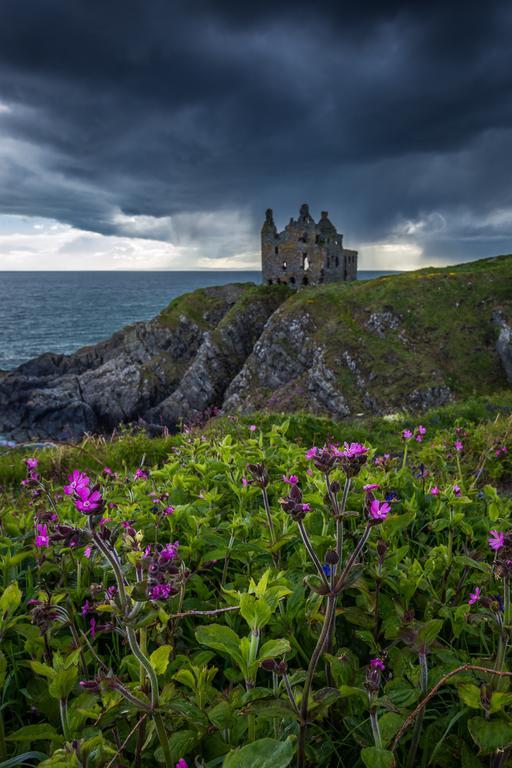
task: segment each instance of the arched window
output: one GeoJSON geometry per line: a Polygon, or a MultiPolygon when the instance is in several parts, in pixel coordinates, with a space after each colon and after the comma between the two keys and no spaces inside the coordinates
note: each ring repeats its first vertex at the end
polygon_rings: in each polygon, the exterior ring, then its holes
{"type": "Polygon", "coordinates": [[[273,280],[272,279],[268,279],[268,285],[272,285],[273,284],[273,280]]]}
{"type": "Polygon", "coordinates": [[[290,278],[290,284],[295,284],[295,278],[296,277],[292,276],[290,278]]]}
{"type": "Polygon", "coordinates": [[[335,258],[335,266],[338,267],[339,265],[339,258],[337,255],[335,258]]]}
{"type": "Polygon", "coordinates": [[[308,277],[306,275],[303,277],[302,284],[305,286],[307,286],[309,281],[308,282],[308,277]]]}
{"type": "Polygon", "coordinates": [[[279,252],[279,250],[278,246],[275,246],[275,254],[276,256],[279,252]]]}

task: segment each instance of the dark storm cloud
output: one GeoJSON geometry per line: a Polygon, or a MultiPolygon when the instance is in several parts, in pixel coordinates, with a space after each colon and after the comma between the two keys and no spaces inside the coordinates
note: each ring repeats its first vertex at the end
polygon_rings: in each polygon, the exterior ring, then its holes
{"type": "MultiPolygon", "coordinates": [[[[505,244],[511,228],[508,216],[489,218],[493,211],[512,208],[510,177],[512,169],[512,15],[509,2],[381,2],[355,3],[297,2],[129,1],[3,0],[0,6],[0,101],[9,107],[0,112],[0,211],[53,217],[82,228],[107,233],[127,231],[117,213],[156,217],[220,209],[249,211],[256,230],[264,207],[274,206],[282,222],[306,198],[315,208],[330,207],[333,219],[343,225],[351,242],[385,239],[395,231],[423,242],[434,257],[443,243],[449,259],[494,252],[493,243],[505,244]],[[445,227],[432,233],[423,223],[433,211],[440,215],[445,227]],[[482,224],[471,227],[470,214],[482,224]]],[[[155,227],[145,235],[164,236],[155,227]]]]}

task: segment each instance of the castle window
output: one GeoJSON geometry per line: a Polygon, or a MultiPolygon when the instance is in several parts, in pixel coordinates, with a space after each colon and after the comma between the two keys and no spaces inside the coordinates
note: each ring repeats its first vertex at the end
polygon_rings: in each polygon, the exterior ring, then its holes
{"type": "Polygon", "coordinates": [[[320,239],[319,235],[316,235],[315,240],[315,244],[319,244],[320,239]]]}
{"type": "Polygon", "coordinates": [[[300,242],[306,243],[308,239],[308,236],[306,232],[305,231],[299,239],[300,242]]]}
{"type": "Polygon", "coordinates": [[[339,265],[339,258],[337,255],[335,258],[335,266],[338,267],[339,265]]]}
{"type": "Polygon", "coordinates": [[[278,246],[275,246],[275,254],[277,255],[279,253],[279,249],[278,246]]]}
{"type": "Polygon", "coordinates": [[[309,269],[309,262],[308,258],[307,253],[303,253],[303,261],[302,266],[304,271],[308,271],[309,269]]]}
{"type": "Polygon", "coordinates": [[[326,262],[327,268],[330,268],[330,258],[328,255],[327,260],[327,264],[326,262]]]}
{"type": "Polygon", "coordinates": [[[304,286],[307,286],[308,284],[308,277],[306,276],[304,276],[302,282],[304,286]]]}
{"type": "Polygon", "coordinates": [[[272,279],[268,279],[268,285],[272,285],[273,284],[273,280],[272,279]]]}
{"type": "Polygon", "coordinates": [[[285,259],[282,263],[282,267],[283,271],[286,271],[287,267],[287,262],[285,259]]]}
{"type": "Polygon", "coordinates": [[[290,284],[295,284],[295,277],[293,276],[291,277],[290,278],[290,284]]]}

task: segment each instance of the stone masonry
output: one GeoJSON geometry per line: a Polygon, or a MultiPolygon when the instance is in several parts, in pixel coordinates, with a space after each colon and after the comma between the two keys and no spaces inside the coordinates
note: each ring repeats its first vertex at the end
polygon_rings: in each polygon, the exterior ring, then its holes
{"type": "Polygon", "coordinates": [[[286,284],[296,288],[340,281],[353,280],[357,279],[357,251],[347,249],[343,247],[343,235],[339,233],[329,219],[327,211],[322,211],[320,220],[317,224],[310,214],[308,204],[302,204],[297,221],[291,218],[289,223],[282,232],[278,232],[274,222],[272,209],[268,209],[261,233],[263,283],[268,284],[286,284]]]}

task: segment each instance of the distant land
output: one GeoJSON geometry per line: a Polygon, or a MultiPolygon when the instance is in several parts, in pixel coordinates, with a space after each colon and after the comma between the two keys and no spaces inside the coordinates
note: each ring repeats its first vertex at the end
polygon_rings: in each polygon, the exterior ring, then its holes
{"type": "Polygon", "coordinates": [[[122,423],[142,422],[154,431],[175,427],[182,420],[192,419],[214,406],[229,412],[306,410],[339,419],[358,414],[383,414],[402,409],[420,410],[472,395],[494,393],[512,383],[512,255],[441,268],[431,268],[354,283],[339,283],[292,292],[285,286],[268,286],[240,283],[198,289],[175,299],[153,320],[132,324],[103,342],[84,348],[69,356],[47,353],[0,376],[0,434],[17,439],[79,439],[85,432],[106,433],[122,423]]]}

